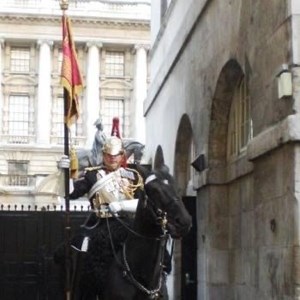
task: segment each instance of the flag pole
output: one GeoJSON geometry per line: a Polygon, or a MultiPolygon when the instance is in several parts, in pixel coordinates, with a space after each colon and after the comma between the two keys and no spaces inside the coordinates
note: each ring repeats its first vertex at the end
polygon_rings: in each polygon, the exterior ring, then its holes
{"type": "MultiPolygon", "coordinates": [[[[68,167],[64,171],[65,196],[65,259],[65,273],[66,271],[65,280],[65,300],[71,300],[71,251],[70,253],[71,247],[71,242],[70,244],[71,236],[70,213],[70,205],[69,196],[70,188],[69,184],[70,180],[70,172],[68,167]]],[[[68,96],[69,98],[68,92],[64,86],[63,90],[64,108],[64,155],[69,156],[69,130],[67,122],[68,108],[68,96]]],[[[68,0],[60,0],[60,6],[63,13],[63,21],[67,10],[69,5],[68,0]]]]}
{"type": "MultiPolygon", "coordinates": [[[[65,246],[66,256],[66,300],[71,300],[71,252],[70,254],[71,248],[71,235],[70,212],[70,207],[69,192],[70,188],[69,184],[70,180],[70,175],[69,168],[65,169],[64,170],[65,194],[65,239],[66,239],[65,243],[66,247],[65,246]]],[[[66,122],[64,124],[64,154],[69,157],[69,131],[66,122]]],[[[64,89],[64,112],[66,117],[67,107],[66,103],[68,95],[67,94],[66,89],[64,89]]]]}
{"type": "MultiPolygon", "coordinates": [[[[68,6],[68,0],[60,0],[60,5],[63,12],[62,21],[63,40],[62,45],[63,55],[61,79],[61,83],[64,88],[63,92],[64,100],[64,154],[69,157],[70,156],[69,151],[69,129],[71,125],[75,123],[80,114],[78,96],[80,92],[82,92],[83,85],[78,63],[74,41],[72,36],[71,23],[66,13],[68,6]]],[[[66,274],[66,300],[69,300],[73,298],[72,292],[71,275],[71,236],[70,213],[70,198],[69,194],[70,190],[70,167],[65,170],[64,176],[65,180],[65,240],[66,274]]],[[[71,178],[76,178],[76,173],[75,176],[71,178]]]]}

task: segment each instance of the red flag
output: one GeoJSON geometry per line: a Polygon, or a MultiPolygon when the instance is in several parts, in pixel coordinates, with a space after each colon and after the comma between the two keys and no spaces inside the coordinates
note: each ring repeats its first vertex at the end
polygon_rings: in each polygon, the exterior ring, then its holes
{"type": "Polygon", "coordinates": [[[77,60],[77,56],[71,30],[71,24],[69,18],[63,14],[62,20],[63,28],[63,38],[62,49],[63,57],[61,75],[61,83],[67,92],[67,99],[65,99],[67,106],[67,112],[65,116],[65,122],[69,128],[79,117],[79,109],[78,96],[82,89],[82,80],[77,60]]]}

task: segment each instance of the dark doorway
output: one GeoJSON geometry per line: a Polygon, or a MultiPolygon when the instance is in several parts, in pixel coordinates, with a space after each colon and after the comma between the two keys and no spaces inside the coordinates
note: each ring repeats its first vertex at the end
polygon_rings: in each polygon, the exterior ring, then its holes
{"type": "Polygon", "coordinates": [[[183,197],[183,201],[188,211],[192,217],[192,227],[188,235],[182,239],[182,246],[181,267],[182,265],[181,274],[181,290],[182,300],[197,300],[197,231],[196,208],[196,197],[188,196],[183,197]]]}
{"type": "MultiPolygon", "coordinates": [[[[65,224],[65,212],[35,211],[31,212],[17,211],[0,211],[0,300],[64,300],[64,278],[61,273],[61,268],[54,263],[53,259],[53,255],[56,248],[60,243],[64,242],[65,224]]],[[[70,212],[71,231],[74,232],[85,220],[89,212],[70,212]]]]}

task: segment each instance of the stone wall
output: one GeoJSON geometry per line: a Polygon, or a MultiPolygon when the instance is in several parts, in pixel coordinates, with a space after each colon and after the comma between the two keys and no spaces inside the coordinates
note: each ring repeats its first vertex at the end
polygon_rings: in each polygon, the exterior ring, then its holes
{"type": "MultiPolygon", "coordinates": [[[[167,162],[176,175],[183,173],[177,165],[177,156],[187,156],[188,151],[182,152],[176,141],[186,141],[179,130],[183,115],[190,121],[194,156],[204,154],[207,168],[193,174],[193,185],[197,193],[198,247],[198,299],[240,299],[245,300],[298,299],[299,272],[298,268],[299,246],[298,201],[298,165],[299,117],[298,113],[299,93],[298,67],[294,65],[296,47],[294,37],[299,35],[300,29],[296,26],[298,17],[289,5],[295,1],[214,0],[216,1],[190,1],[183,10],[181,1],[177,1],[165,20],[165,29],[160,31],[150,54],[153,72],[145,108],[149,158],[154,157],[157,145],[161,146],[167,162]],[[234,160],[227,160],[227,140],[228,120],[234,89],[241,76],[245,76],[249,90],[253,128],[253,138],[234,160]],[[277,75],[282,64],[287,64],[293,75],[293,95],[279,99],[277,88],[277,75]],[[176,18],[181,27],[171,26],[176,18]],[[159,129],[163,134],[157,135],[159,129]]],[[[175,292],[176,299],[180,299],[180,288],[175,292]]],[[[191,165],[187,161],[182,171],[191,165]]]]}

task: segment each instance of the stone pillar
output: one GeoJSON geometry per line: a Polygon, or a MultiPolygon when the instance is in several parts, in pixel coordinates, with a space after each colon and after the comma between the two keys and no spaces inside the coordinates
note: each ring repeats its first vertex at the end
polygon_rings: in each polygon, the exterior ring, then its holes
{"type": "Polygon", "coordinates": [[[135,67],[134,90],[134,108],[135,115],[133,123],[133,127],[132,129],[133,133],[132,137],[142,143],[145,143],[145,119],[143,113],[143,105],[146,98],[147,92],[147,46],[143,45],[136,45],[135,48],[136,52],[135,67]]]}
{"type": "Polygon", "coordinates": [[[98,119],[100,110],[100,51],[99,51],[103,44],[100,43],[87,43],[88,53],[87,65],[86,88],[86,127],[87,139],[86,146],[91,147],[93,143],[96,127],[95,129],[94,122],[98,119]]]}
{"type": "Polygon", "coordinates": [[[39,51],[39,65],[38,84],[37,115],[37,144],[50,144],[51,113],[51,68],[52,64],[51,49],[53,42],[45,40],[38,41],[39,51]]]}
{"type": "MultiPolygon", "coordinates": [[[[0,73],[0,122],[2,129],[3,127],[3,122],[2,124],[3,116],[3,105],[4,101],[3,97],[2,80],[3,80],[2,75],[2,71],[0,73]]],[[[0,38],[0,70],[1,70],[5,69],[3,68],[2,55],[2,51],[4,48],[4,39],[0,38]]]]}

